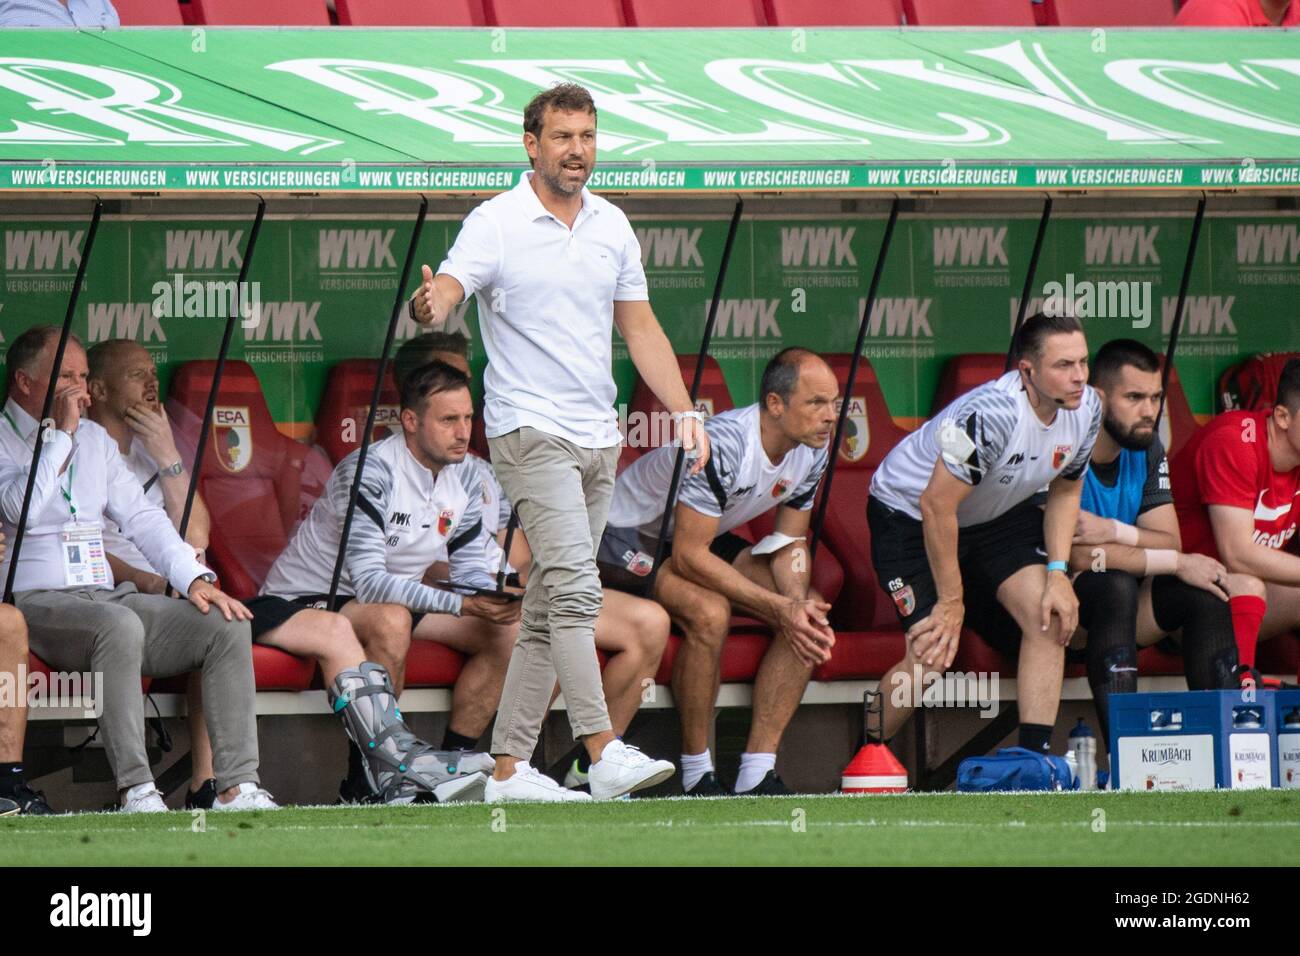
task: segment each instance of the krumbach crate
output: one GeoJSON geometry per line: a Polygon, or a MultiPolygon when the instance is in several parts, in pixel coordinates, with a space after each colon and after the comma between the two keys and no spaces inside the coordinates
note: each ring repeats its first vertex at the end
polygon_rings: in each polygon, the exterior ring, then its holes
{"type": "Polygon", "coordinates": [[[1285,690],[1274,693],[1276,716],[1275,730],[1276,738],[1275,763],[1277,767],[1278,785],[1283,788],[1300,788],[1300,690],[1285,690]]]}
{"type": "MultiPolygon", "coordinates": [[[[1196,790],[1220,788],[1247,789],[1278,787],[1278,735],[1277,692],[1261,690],[1223,691],[1112,694],[1110,701],[1112,787],[1125,790],[1196,790]]],[[[1300,726],[1295,726],[1292,744],[1300,744],[1300,726]]],[[[1300,779],[1300,765],[1295,766],[1293,776],[1300,779]]]]}

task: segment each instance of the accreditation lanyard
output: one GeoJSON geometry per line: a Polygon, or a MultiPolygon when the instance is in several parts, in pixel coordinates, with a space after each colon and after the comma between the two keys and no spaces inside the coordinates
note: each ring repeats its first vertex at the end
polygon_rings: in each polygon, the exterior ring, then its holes
{"type": "MultiPolygon", "coordinates": [[[[62,496],[69,507],[71,517],[76,520],[77,511],[72,496],[73,483],[75,479],[75,462],[68,465],[68,477],[66,486],[60,483],[58,487],[62,496]]],[[[3,412],[4,417],[14,432],[20,439],[25,441],[18,427],[6,408],[3,412]]]]}

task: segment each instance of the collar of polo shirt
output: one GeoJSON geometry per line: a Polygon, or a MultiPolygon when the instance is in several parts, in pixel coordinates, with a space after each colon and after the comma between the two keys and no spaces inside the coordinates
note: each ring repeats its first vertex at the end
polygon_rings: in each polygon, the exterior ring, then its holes
{"type": "MultiPolygon", "coordinates": [[[[530,220],[534,221],[540,218],[550,218],[563,226],[565,224],[547,209],[542,202],[531,182],[534,172],[530,170],[525,173],[516,189],[521,194],[520,198],[527,210],[530,220]]],[[[581,192],[582,207],[574,224],[574,229],[586,214],[595,215],[601,211],[591,201],[591,194],[585,185],[581,192]]]]}

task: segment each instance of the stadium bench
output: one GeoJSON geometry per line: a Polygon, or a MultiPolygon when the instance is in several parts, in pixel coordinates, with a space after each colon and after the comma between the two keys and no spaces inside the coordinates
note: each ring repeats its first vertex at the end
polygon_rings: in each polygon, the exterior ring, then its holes
{"type": "Polygon", "coordinates": [[[624,0],[624,13],[628,26],[659,28],[684,27],[696,28],[723,27],[758,27],[767,25],[760,0],[716,0],[704,4],[697,0],[624,0]]]}
{"type": "Polygon", "coordinates": [[[1300,357],[1300,352],[1259,353],[1228,367],[1219,377],[1216,402],[1218,412],[1234,410],[1265,410],[1271,408],[1275,401],[1282,371],[1289,360],[1300,357]]]}
{"type": "Polygon", "coordinates": [[[904,21],[901,0],[765,0],[764,6],[768,21],[773,26],[898,26],[904,21]]]}
{"type": "Polygon", "coordinates": [[[379,27],[399,26],[427,26],[466,27],[483,26],[488,23],[479,0],[334,0],[339,25],[348,26],[379,27]]]}
{"type": "Polygon", "coordinates": [[[971,353],[952,357],[945,362],[930,410],[931,418],[959,396],[981,385],[1000,377],[1005,371],[1005,353],[971,353]]]}
{"type": "Polygon", "coordinates": [[[193,0],[189,5],[193,23],[208,25],[303,26],[327,26],[331,24],[328,8],[324,0],[277,0],[270,2],[263,0],[193,0]]]}
{"type": "Polygon", "coordinates": [[[183,26],[184,22],[177,0],[114,0],[114,8],[117,12],[122,26],[183,26]]]}
{"type": "Polygon", "coordinates": [[[1030,0],[902,0],[903,8],[909,25],[920,26],[948,26],[1031,27],[1037,26],[1030,0]]]}
{"type": "Polygon", "coordinates": [[[489,25],[519,27],[590,28],[616,28],[626,26],[622,0],[589,0],[575,7],[560,8],[547,0],[484,0],[489,25]]]}

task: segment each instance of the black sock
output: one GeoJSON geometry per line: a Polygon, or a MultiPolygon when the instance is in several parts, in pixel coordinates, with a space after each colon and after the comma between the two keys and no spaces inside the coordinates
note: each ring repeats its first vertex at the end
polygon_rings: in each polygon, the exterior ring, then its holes
{"type": "Polygon", "coordinates": [[[471,738],[455,732],[448,726],[444,734],[442,746],[442,750],[459,750],[470,751],[474,750],[477,744],[477,738],[471,738]]]}
{"type": "Polygon", "coordinates": [[[1022,723],[1019,727],[1019,746],[1034,752],[1046,754],[1050,752],[1050,740],[1053,728],[1049,725],[1032,724],[1022,723]]]}
{"type": "Polygon", "coordinates": [[[14,793],[17,787],[24,783],[24,768],[21,762],[14,763],[0,763],[0,796],[8,796],[14,793]]]}
{"type": "Polygon", "coordinates": [[[349,740],[348,774],[348,778],[352,780],[360,780],[365,779],[364,757],[361,751],[355,743],[349,740]]]}
{"type": "Polygon", "coordinates": [[[585,773],[589,772],[591,764],[591,759],[588,751],[584,744],[580,749],[579,755],[577,759],[579,772],[585,773]]]}

